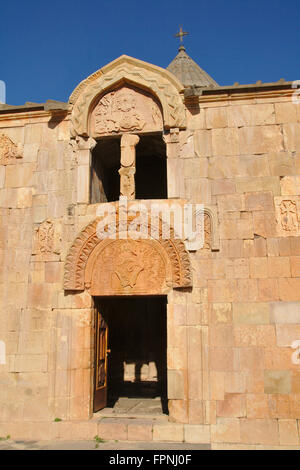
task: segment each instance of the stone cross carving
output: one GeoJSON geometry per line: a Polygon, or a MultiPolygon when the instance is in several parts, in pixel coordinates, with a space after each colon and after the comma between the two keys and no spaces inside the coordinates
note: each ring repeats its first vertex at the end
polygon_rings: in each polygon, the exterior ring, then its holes
{"type": "Polygon", "coordinates": [[[290,200],[283,200],[280,206],[281,218],[281,222],[282,228],[286,231],[293,231],[298,229],[297,207],[295,202],[290,200]]]}
{"type": "Polygon", "coordinates": [[[121,139],[121,168],[119,169],[120,179],[120,195],[125,196],[130,200],[135,199],[135,184],[134,177],[136,169],[135,165],[136,159],[136,153],[135,148],[139,141],[140,140],[138,136],[133,134],[124,134],[121,139]]]}

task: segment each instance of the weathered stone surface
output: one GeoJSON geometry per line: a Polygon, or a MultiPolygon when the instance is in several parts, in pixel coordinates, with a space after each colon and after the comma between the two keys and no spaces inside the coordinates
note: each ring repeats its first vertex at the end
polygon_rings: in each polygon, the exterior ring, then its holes
{"type": "Polygon", "coordinates": [[[235,443],[239,443],[241,439],[240,438],[240,420],[237,418],[218,418],[216,424],[211,425],[211,432],[212,442],[235,443]]]}
{"type": "Polygon", "coordinates": [[[249,302],[245,303],[233,303],[233,322],[239,324],[255,324],[259,325],[268,324],[270,320],[269,321],[270,309],[268,303],[256,302],[249,302]]]}
{"type": "Polygon", "coordinates": [[[184,442],[205,444],[210,442],[210,426],[208,425],[195,425],[187,424],[189,425],[184,425],[184,442]]]}
{"type": "Polygon", "coordinates": [[[275,445],[279,443],[278,421],[269,419],[241,419],[240,422],[241,442],[245,443],[254,444],[266,444],[275,445]]]}
{"type": "Polygon", "coordinates": [[[183,442],[184,440],[184,426],[181,424],[169,423],[167,424],[154,424],[153,427],[153,441],[178,442],[183,442]]]}
{"type": "Polygon", "coordinates": [[[227,113],[230,108],[226,107],[220,107],[216,108],[210,108],[206,109],[206,125],[207,129],[224,128],[228,127],[227,113]]]}
{"type": "Polygon", "coordinates": [[[299,436],[298,431],[297,420],[290,420],[286,419],[288,420],[279,420],[279,434],[280,444],[283,445],[298,445],[299,443],[299,436]]]}
{"type": "Polygon", "coordinates": [[[269,371],[265,370],[265,393],[270,394],[277,393],[286,394],[290,393],[291,389],[291,380],[290,371],[286,370],[287,371],[269,371]]]}
{"type": "Polygon", "coordinates": [[[239,155],[239,147],[238,134],[236,129],[232,128],[228,128],[224,129],[212,129],[212,154],[216,156],[221,155],[227,156],[228,155],[239,155]]]}
{"type": "Polygon", "coordinates": [[[241,394],[229,393],[225,393],[223,401],[217,401],[217,417],[222,417],[226,418],[235,417],[242,417],[246,416],[246,404],[245,397],[241,394]]]}
{"type": "Polygon", "coordinates": [[[297,111],[298,105],[295,104],[291,102],[286,102],[284,103],[275,103],[275,107],[276,121],[278,123],[293,123],[297,122],[297,111]]]}
{"type": "Polygon", "coordinates": [[[261,125],[275,124],[275,119],[274,108],[273,104],[258,104],[254,105],[248,105],[232,106],[228,107],[228,123],[230,127],[263,126],[261,125]]]}
{"type": "Polygon", "coordinates": [[[283,135],[282,135],[280,126],[272,125],[267,126],[249,127],[243,127],[238,129],[239,142],[239,146],[240,154],[264,154],[270,152],[279,152],[284,150],[283,135]]]}
{"type": "MultiPolygon", "coordinates": [[[[194,134],[194,144],[195,154],[199,157],[210,157],[212,154],[212,142],[211,131],[207,130],[196,130],[194,134]]],[[[190,157],[193,155],[189,155],[190,157]]]]}
{"type": "Polygon", "coordinates": [[[287,124],[283,124],[283,130],[284,142],[285,148],[289,151],[299,151],[300,149],[300,138],[299,133],[300,127],[300,123],[291,123],[287,124]]]}

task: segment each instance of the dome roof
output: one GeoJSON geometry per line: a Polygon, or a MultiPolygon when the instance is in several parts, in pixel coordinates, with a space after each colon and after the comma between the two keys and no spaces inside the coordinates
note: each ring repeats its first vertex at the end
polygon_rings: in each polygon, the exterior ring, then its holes
{"type": "Polygon", "coordinates": [[[217,87],[219,86],[215,80],[211,77],[202,69],[199,66],[194,60],[189,57],[185,50],[185,46],[181,45],[177,55],[169,65],[167,68],[167,70],[174,74],[182,84],[186,87],[192,86],[207,87],[217,87]]]}

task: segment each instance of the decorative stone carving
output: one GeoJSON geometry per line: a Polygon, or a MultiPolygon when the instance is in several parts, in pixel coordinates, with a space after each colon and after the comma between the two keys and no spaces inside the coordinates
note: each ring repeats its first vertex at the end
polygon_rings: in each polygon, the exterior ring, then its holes
{"type": "MultiPolygon", "coordinates": [[[[154,294],[159,295],[165,293],[171,288],[192,286],[191,271],[189,257],[182,240],[173,238],[175,232],[171,231],[170,239],[161,239],[161,230],[158,239],[147,239],[133,240],[129,238],[124,239],[124,232],[119,232],[119,217],[117,217],[117,232],[116,240],[98,238],[97,228],[100,218],[96,219],[85,228],[78,236],[71,247],[66,260],[64,290],[83,290],[87,287],[93,295],[112,295],[134,293],[141,295],[154,294]],[[104,283],[102,282],[107,272],[111,273],[104,283]]],[[[127,221],[128,228],[134,218],[129,215],[127,221]]],[[[148,223],[144,230],[150,233],[148,223]]],[[[108,232],[113,233],[110,229],[110,224],[108,224],[108,232]]]]}
{"type": "Polygon", "coordinates": [[[204,213],[204,244],[202,248],[202,250],[206,251],[210,251],[211,249],[211,235],[212,229],[211,224],[211,220],[210,216],[206,213],[204,213]]]}
{"type": "MultiPolygon", "coordinates": [[[[159,101],[162,108],[164,125],[164,129],[177,128],[186,128],[186,122],[185,109],[183,104],[183,100],[180,94],[183,90],[182,85],[175,77],[166,70],[126,56],[121,56],[120,58],[96,72],[79,84],[70,97],[69,101],[73,106],[72,116],[73,130],[73,134],[82,135],[90,135],[88,126],[89,116],[96,99],[99,95],[112,88],[121,82],[129,83],[151,94],[159,101]]],[[[152,119],[143,119],[157,127],[160,117],[156,106],[150,111],[152,119]]],[[[107,122],[102,114],[105,107],[105,103],[101,102],[102,111],[98,108],[97,112],[101,111],[97,118],[99,128],[105,130],[107,124],[102,128],[103,123],[107,122]]],[[[116,98],[110,97],[108,99],[107,108],[110,108],[110,103],[116,98]]],[[[142,126],[142,120],[137,120],[135,125],[142,126]]],[[[132,124],[134,120],[132,116],[129,131],[132,131],[132,124]]],[[[135,109],[139,109],[139,105],[137,101],[135,109]]],[[[95,124],[91,123],[91,132],[95,124]]],[[[109,125],[115,126],[113,122],[109,125]]],[[[156,103],[153,99],[151,103],[156,103]]],[[[145,95],[140,93],[141,97],[145,95]]],[[[124,101],[121,106],[125,105],[124,101]]],[[[139,110],[137,114],[139,118],[139,110]]]]}
{"type": "Polygon", "coordinates": [[[39,252],[43,254],[52,253],[54,245],[54,228],[53,223],[49,220],[47,220],[42,223],[38,229],[37,233],[38,237],[38,246],[39,252]]]}
{"type": "Polygon", "coordinates": [[[275,204],[277,227],[278,236],[300,236],[299,216],[298,216],[300,208],[300,196],[295,196],[291,198],[286,196],[282,196],[274,198],[275,204]]]}
{"type": "Polygon", "coordinates": [[[91,295],[114,295],[143,294],[146,292],[149,294],[163,293],[166,288],[166,270],[165,261],[159,249],[153,241],[147,242],[144,240],[129,240],[116,240],[109,243],[103,243],[103,248],[98,255],[93,267],[91,278],[87,274],[86,279],[86,284],[91,286],[90,291],[91,295]]]}
{"type": "MultiPolygon", "coordinates": [[[[220,244],[219,225],[216,207],[212,206],[204,206],[204,218],[203,222],[204,226],[204,243],[203,247],[198,252],[219,251],[220,249],[220,244]]],[[[188,251],[193,251],[192,249],[188,251]]]]}
{"type": "Polygon", "coordinates": [[[128,87],[123,87],[115,91],[108,93],[101,98],[92,112],[90,122],[90,134],[94,137],[119,133],[141,131],[146,132],[162,130],[163,122],[161,112],[158,105],[151,96],[147,96],[144,92],[140,92],[128,87]]]}
{"type": "Polygon", "coordinates": [[[135,182],[134,177],[136,168],[135,167],[135,148],[138,143],[140,139],[137,135],[126,134],[121,137],[121,167],[119,171],[120,177],[120,195],[125,196],[130,200],[135,199],[135,182]]]}
{"type": "Polygon", "coordinates": [[[4,134],[0,134],[0,164],[5,165],[9,164],[10,163],[15,163],[15,159],[20,158],[22,158],[22,153],[21,148],[12,141],[9,137],[4,134]]]}
{"type": "Polygon", "coordinates": [[[33,240],[32,253],[35,257],[35,261],[57,261],[61,251],[62,233],[62,225],[61,221],[52,221],[47,219],[35,228],[33,240]]]}
{"type": "Polygon", "coordinates": [[[281,221],[281,225],[283,229],[284,230],[289,232],[297,230],[298,230],[299,223],[298,225],[297,207],[296,202],[295,202],[291,200],[283,200],[280,205],[281,221]]]}

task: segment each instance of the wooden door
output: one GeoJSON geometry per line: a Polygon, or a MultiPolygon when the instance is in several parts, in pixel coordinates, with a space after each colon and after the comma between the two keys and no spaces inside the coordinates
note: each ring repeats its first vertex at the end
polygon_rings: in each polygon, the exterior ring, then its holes
{"type": "Polygon", "coordinates": [[[108,337],[108,327],[106,322],[101,312],[101,304],[97,302],[95,310],[95,377],[94,398],[94,402],[93,411],[96,412],[106,407],[107,403],[107,357],[108,351],[107,347],[108,337]]]}

